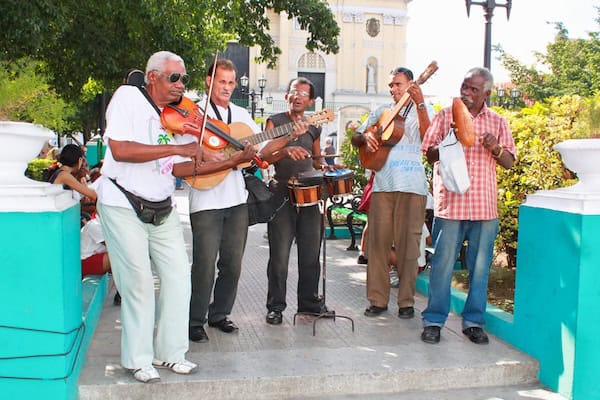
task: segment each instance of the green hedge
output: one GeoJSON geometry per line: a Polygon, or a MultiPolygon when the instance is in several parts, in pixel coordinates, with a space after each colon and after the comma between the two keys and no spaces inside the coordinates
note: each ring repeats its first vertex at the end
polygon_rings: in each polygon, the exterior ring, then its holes
{"type": "Polygon", "coordinates": [[[29,162],[28,167],[25,172],[25,175],[30,178],[39,181],[45,181],[44,176],[44,171],[55,162],[55,160],[49,159],[43,159],[37,158],[29,162]]]}

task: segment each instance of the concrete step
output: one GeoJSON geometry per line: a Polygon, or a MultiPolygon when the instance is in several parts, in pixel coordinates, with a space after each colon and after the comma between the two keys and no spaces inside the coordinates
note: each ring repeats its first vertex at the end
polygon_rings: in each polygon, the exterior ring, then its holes
{"type": "Polygon", "coordinates": [[[118,359],[95,358],[89,361],[79,381],[79,399],[204,399],[270,399],[383,394],[466,388],[483,388],[491,386],[511,386],[537,383],[537,362],[494,340],[489,346],[471,346],[471,354],[465,354],[465,344],[449,342],[443,348],[415,342],[396,346],[377,346],[350,348],[311,348],[246,352],[195,353],[189,358],[200,365],[199,373],[191,376],[176,375],[168,371],[161,371],[161,383],[144,386],[132,380],[131,376],[118,365],[118,359]],[[502,350],[502,355],[498,358],[498,350],[502,350]]]}
{"type": "MultiPolygon", "coordinates": [[[[448,392],[448,399],[493,399],[493,392],[488,388],[501,387],[507,393],[520,387],[537,388],[538,365],[536,361],[502,341],[490,335],[490,344],[484,346],[472,344],[461,332],[461,317],[451,314],[443,330],[441,341],[438,345],[425,344],[419,338],[423,327],[418,314],[425,308],[427,299],[420,295],[415,298],[416,318],[405,320],[397,318],[396,290],[391,292],[388,311],[373,319],[363,314],[368,302],[365,297],[366,266],[356,264],[357,253],[346,251],[349,240],[327,240],[327,306],[337,313],[337,319],[320,319],[313,334],[313,317],[299,316],[294,322],[297,274],[297,250],[292,248],[288,280],[288,308],[283,312],[283,324],[274,327],[265,323],[267,289],[265,271],[268,258],[268,244],[264,237],[264,223],[250,227],[236,303],[230,317],[241,327],[235,334],[228,334],[207,326],[209,343],[191,343],[187,358],[199,365],[199,372],[190,376],[181,376],[162,369],[160,383],[147,385],[136,382],[129,373],[120,367],[120,308],[112,305],[112,291],[108,296],[79,380],[79,395],[81,400],[96,399],[183,399],[248,400],[293,399],[418,399],[439,400],[448,392]],[[354,323],[354,332],[350,321],[341,316],[351,317],[354,323]],[[479,390],[487,396],[478,396],[479,390]]],[[[191,246],[188,217],[182,215],[186,241],[191,246]]],[[[187,205],[181,204],[179,210],[187,210],[187,205]]]]}
{"type": "Polygon", "coordinates": [[[396,400],[566,400],[563,396],[549,391],[537,385],[526,385],[461,389],[443,390],[410,391],[401,393],[375,394],[368,394],[329,396],[287,398],[286,400],[396,400]]]}

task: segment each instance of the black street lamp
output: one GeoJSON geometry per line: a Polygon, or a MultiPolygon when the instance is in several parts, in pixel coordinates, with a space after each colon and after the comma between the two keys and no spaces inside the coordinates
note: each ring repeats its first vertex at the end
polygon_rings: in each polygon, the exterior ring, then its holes
{"type": "MultiPolygon", "coordinates": [[[[254,121],[256,113],[257,108],[259,108],[261,113],[261,117],[265,116],[264,115],[264,111],[263,98],[264,90],[266,86],[267,80],[263,75],[257,81],[260,92],[257,94],[254,89],[249,90],[249,78],[244,74],[240,79],[241,92],[248,95],[250,100],[250,106],[251,116],[254,121]]],[[[261,128],[263,127],[263,123],[261,123],[261,128]]],[[[269,99],[266,100],[269,102],[269,99]]]]}
{"type": "Polygon", "coordinates": [[[485,32],[484,63],[484,66],[489,70],[491,70],[491,29],[493,13],[495,7],[504,7],[507,11],[507,21],[509,18],[512,5],[512,0],[506,0],[506,4],[500,4],[493,0],[478,1],[466,0],[467,16],[470,17],[470,8],[472,4],[477,5],[481,5],[485,10],[485,17],[486,21],[485,32]]]}
{"type": "Polygon", "coordinates": [[[500,107],[508,108],[512,108],[516,107],[520,99],[520,95],[521,95],[520,91],[517,87],[513,87],[510,91],[510,96],[508,96],[503,87],[497,87],[497,94],[498,102],[500,107]]]}

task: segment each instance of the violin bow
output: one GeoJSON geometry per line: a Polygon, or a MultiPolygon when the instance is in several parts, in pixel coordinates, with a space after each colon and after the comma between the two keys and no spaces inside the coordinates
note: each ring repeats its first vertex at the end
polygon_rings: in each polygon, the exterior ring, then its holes
{"type": "Polygon", "coordinates": [[[201,146],[203,142],[203,137],[205,132],[207,120],[208,120],[207,116],[208,104],[212,95],[213,85],[214,87],[214,79],[216,71],[216,65],[218,60],[218,56],[219,50],[217,49],[215,53],[212,70],[211,77],[211,82],[208,91],[204,109],[204,116],[202,124],[200,137],[199,140],[201,146]]]}

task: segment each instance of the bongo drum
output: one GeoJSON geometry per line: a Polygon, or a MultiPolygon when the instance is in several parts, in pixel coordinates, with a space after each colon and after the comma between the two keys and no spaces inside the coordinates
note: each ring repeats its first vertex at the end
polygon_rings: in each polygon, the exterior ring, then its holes
{"type": "Polygon", "coordinates": [[[329,171],[324,174],[324,179],[327,185],[328,195],[331,196],[337,195],[352,194],[352,190],[354,171],[347,169],[337,169],[339,170],[329,171]]]}
{"type": "Polygon", "coordinates": [[[322,190],[321,186],[323,181],[323,177],[321,173],[316,174],[312,173],[296,177],[292,177],[288,182],[289,195],[290,201],[295,207],[303,207],[312,206],[318,204],[318,201],[322,199],[322,190]]]}

